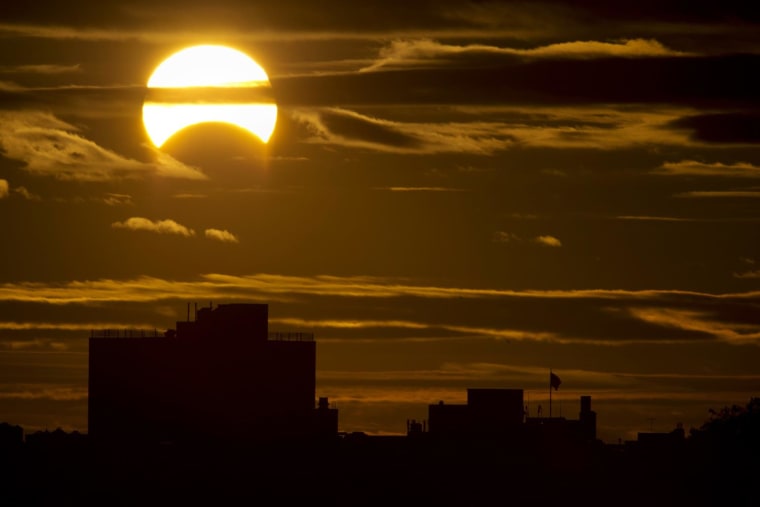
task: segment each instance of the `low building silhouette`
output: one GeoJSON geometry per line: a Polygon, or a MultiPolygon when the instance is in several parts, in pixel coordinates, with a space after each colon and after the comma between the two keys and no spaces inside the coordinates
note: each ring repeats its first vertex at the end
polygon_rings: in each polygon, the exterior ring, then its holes
{"type": "Polygon", "coordinates": [[[442,435],[461,436],[469,434],[490,435],[501,434],[522,424],[523,420],[523,389],[483,389],[469,388],[467,392],[467,401],[465,405],[439,403],[429,406],[428,411],[429,432],[433,435],[442,435]]]}
{"type": "Polygon", "coordinates": [[[572,420],[561,417],[526,417],[522,389],[467,389],[467,404],[446,404],[442,401],[428,406],[428,431],[431,436],[445,438],[450,437],[463,438],[472,437],[519,441],[523,444],[545,442],[561,442],[590,443],[596,441],[596,413],[591,408],[591,396],[581,396],[579,419],[572,420]]]}
{"type": "Polygon", "coordinates": [[[230,438],[236,441],[337,434],[337,409],[330,409],[327,398],[320,398],[319,407],[315,408],[316,349],[313,333],[269,333],[268,328],[268,304],[224,304],[196,309],[194,319],[185,321],[177,322],[176,329],[162,334],[138,331],[105,330],[92,333],[89,342],[89,377],[88,434],[97,441],[175,442],[203,438],[230,438]]]}

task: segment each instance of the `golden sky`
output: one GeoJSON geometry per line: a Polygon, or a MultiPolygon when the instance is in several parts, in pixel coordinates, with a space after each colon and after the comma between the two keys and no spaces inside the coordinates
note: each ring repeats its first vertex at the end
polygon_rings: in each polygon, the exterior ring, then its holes
{"type": "Polygon", "coordinates": [[[563,381],[553,398],[566,417],[577,418],[580,395],[591,394],[603,440],[634,439],[637,431],[701,425],[711,408],[743,403],[760,391],[760,81],[760,19],[740,2],[668,2],[642,1],[627,7],[610,2],[423,1],[419,2],[278,1],[97,2],[6,2],[0,9],[0,419],[32,430],[47,427],[86,430],[88,330],[106,327],[170,328],[186,317],[186,303],[269,302],[272,330],[314,331],[318,343],[317,396],[327,396],[340,411],[340,430],[403,434],[407,418],[425,419],[428,403],[464,401],[467,387],[523,388],[532,410],[546,401],[550,367],[563,381]],[[158,150],[150,143],[141,118],[152,70],[176,51],[196,44],[224,44],[244,52],[266,69],[277,108],[276,127],[268,145],[237,127],[207,124],[185,128],[158,150]]]}

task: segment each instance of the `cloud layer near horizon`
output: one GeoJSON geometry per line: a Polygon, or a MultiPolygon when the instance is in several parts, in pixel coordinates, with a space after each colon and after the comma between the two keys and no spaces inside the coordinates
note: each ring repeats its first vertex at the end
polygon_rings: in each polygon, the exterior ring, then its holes
{"type": "MultiPolygon", "coordinates": [[[[207,274],[195,281],[182,281],[143,277],[125,280],[94,280],[51,285],[36,283],[4,284],[0,287],[0,302],[46,305],[95,305],[125,303],[154,303],[189,299],[225,301],[280,301],[282,305],[314,306],[304,310],[310,317],[292,315],[279,317],[274,322],[307,329],[327,329],[328,337],[343,338],[346,331],[363,329],[365,337],[439,337],[468,336],[513,341],[523,340],[564,344],[627,345],[642,343],[666,345],[708,340],[740,345],[760,345],[760,321],[744,313],[760,300],[759,293],[712,294],[672,290],[626,291],[622,290],[521,291],[410,285],[398,280],[369,277],[343,277],[327,276],[301,277],[264,274],[241,276],[207,274]],[[336,299],[382,299],[389,308],[388,312],[375,313],[367,308],[349,316],[330,310],[330,303],[336,299]],[[439,306],[448,306],[455,301],[462,311],[445,319],[433,318],[439,306]],[[523,316],[517,320],[505,318],[490,308],[522,308],[523,316]],[[547,323],[542,315],[545,308],[558,308],[568,306],[547,323]],[[420,309],[411,320],[402,310],[411,300],[420,309]]],[[[175,223],[164,224],[168,233],[190,235],[189,231],[175,223]]],[[[147,224],[155,230],[163,226],[152,222],[147,224]]]]}

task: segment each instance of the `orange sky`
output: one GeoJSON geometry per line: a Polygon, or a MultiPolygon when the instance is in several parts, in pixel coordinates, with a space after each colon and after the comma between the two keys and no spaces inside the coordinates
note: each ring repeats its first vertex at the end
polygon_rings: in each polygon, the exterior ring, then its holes
{"type": "Polygon", "coordinates": [[[341,430],[401,434],[408,418],[425,418],[428,403],[464,401],[467,387],[523,388],[532,407],[545,402],[550,367],[563,379],[554,399],[567,417],[577,418],[579,396],[590,393],[604,440],[635,438],[636,431],[700,425],[711,408],[744,403],[760,389],[760,255],[758,239],[760,180],[758,84],[758,17],[740,3],[693,2],[683,11],[676,2],[639,2],[629,7],[593,2],[387,2],[379,3],[282,1],[259,6],[243,1],[90,3],[76,0],[63,6],[50,1],[0,6],[0,232],[0,420],[30,428],[86,429],[87,338],[92,327],[169,328],[185,317],[187,303],[269,302],[271,329],[314,331],[318,345],[317,396],[328,396],[340,410],[341,430]],[[185,128],[158,151],[150,145],[140,117],[149,75],[162,60],[185,46],[208,43],[229,45],[247,53],[267,71],[278,112],[275,132],[267,145],[240,129],[213,124],[185,128]]]}

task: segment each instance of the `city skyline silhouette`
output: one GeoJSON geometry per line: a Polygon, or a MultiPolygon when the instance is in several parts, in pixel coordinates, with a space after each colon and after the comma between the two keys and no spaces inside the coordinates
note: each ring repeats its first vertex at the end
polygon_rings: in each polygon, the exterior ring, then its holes
{"type": "MultiPolygon", "coordinates": [[[[196,308],[193,321],[189,317],[161,334],[143,330],[97,330],[90,335],[89,433],[39,430],[25,435],[22,427],[0,422],[0,500],[16,506],[58,504],[99,505],[105,502],[148,505],[177,501],[329,500],[339,505],[375,505],[383,501],[416,500],[445,504],[489,505],[500,498],[543,503],[561,500],[567,495],[583,495],[585,505],[608,505],[611,497],[633,483],[637,489],[615,502],[621,505],[668,505],[675,501],[707,506],[716,501],[731,501],[733,505],[751,505],[753,477],[760,469],[760,398],[752,398],[746,407],[725,407],[687,435],[681,424],[669,432],[640,432],[636,440],[609,444],[596,437],[597,416],[590,395],[581,396],[578,418],[530,416],[521,388],[469,388],[466,404],[430,403],[426,420],[407,419],[405,436],[379,436],[339,431],[339,411],[329,406],[328,396],[315,396],[316,343],[312,335],[268,331],[268,304],[238,303],[196,308]],[[546,476],[556,477],[554,486],[543,483],[546,476]],[[341,488],[337,492],[326,488],[328,481],[341,488]]],[[[548,375],[548,391],[558,390],[562,379],[552,371],[548,375]]]]}

